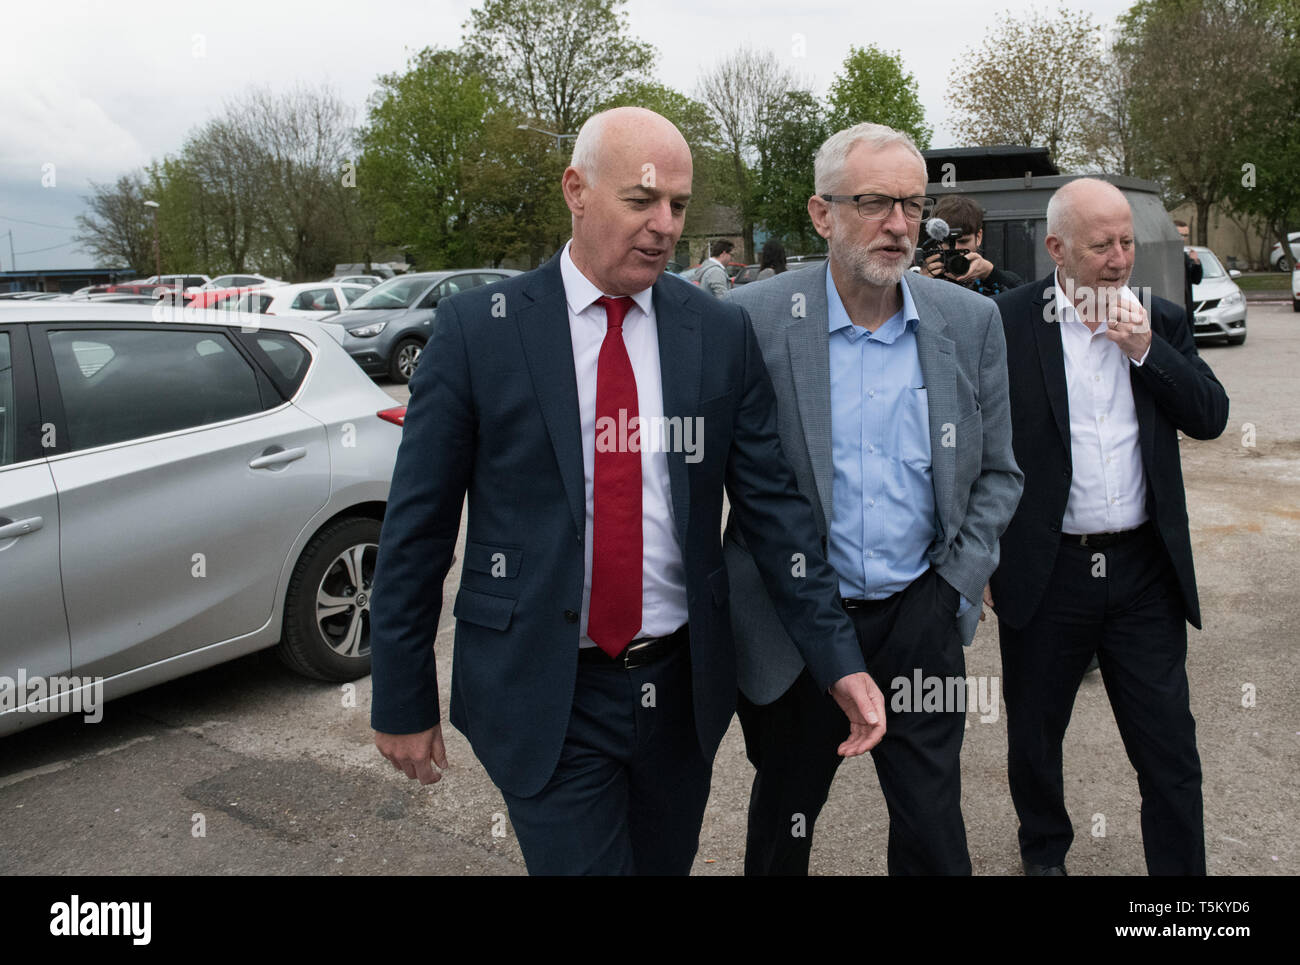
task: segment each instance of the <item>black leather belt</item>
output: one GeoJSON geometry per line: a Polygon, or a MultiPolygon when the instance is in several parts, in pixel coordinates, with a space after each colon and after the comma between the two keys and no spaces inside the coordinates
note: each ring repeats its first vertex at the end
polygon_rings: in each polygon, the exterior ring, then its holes
{"type": "Polygon", "coordinates": [[[579,664],[614,669],[632,669],[653,663],[665,657],[689,638],[688,625],[684,625],[667,636],[634,639],[617,657],[610,658],[600,647],[580,648],[579,653],[579,664]]]}
{"type": "Polygon", "coordinates": [[[1145,533],[1152,527],[1149,520],[1138,527],[1129,530],[1091,534],[1062,534],[1062,541],[1068,544],[1100,549],[1119,544],[1145,533]]]}
{"type": "Polygon", "coordinates": [[[841,602],[846,610],[851,611],[855,610],[882,607],[891,601],[898,594],[891,594],[890,596],[879,599],[847,598],[842,598],[841,602]]]}

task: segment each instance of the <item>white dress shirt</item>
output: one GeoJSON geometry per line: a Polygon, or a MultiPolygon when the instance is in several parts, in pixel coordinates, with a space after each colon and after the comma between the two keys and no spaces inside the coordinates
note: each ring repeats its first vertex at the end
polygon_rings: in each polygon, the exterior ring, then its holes
{"type": "MultiPolygon", "coordinates": [[[[1070,439],[1073,471],[1069,495],[1062,523],[1063,533],[1090,534],[1134,529],[1146,521],[1146,483],[1139,442],[1139,431],[1130,378],[1130,366],[1143,364],[1129,359],[1118,345],[1107,337],[1105,323],[1091,333],[1061,288],[1058,274],[1055,293],[1057,318],[1060,324],[1068,397],[1070,439]]],[[[1126,287],[1123,291],[1136,300],[1136,296],[1126,287]]]]}
{"type": "MultiPolygon", "coordinates": [[[[642,625],[635,637],[668,635],[686,623],[688,615],[684,564],[674,525],[667,457],[661,446],[641,446],[643,567],[642,580],[642,625]]],[[[593,548],[593,506],[597,373],[599,354],[607,330],[605,309],[594,302],[604,294],[574,265],[567,243],[561,255],[561,273],[567,303],[582,430],[586,505],[584,583],[580,630],[580,647],[596,646],[587,635],[591,585],[593,548]]],[[[623,324],[623,337],[636,381],[639,415],[643,426],[663,416],[662,377],[651,287],[632,295],[634,306],[629,308],[623,324]]]]}

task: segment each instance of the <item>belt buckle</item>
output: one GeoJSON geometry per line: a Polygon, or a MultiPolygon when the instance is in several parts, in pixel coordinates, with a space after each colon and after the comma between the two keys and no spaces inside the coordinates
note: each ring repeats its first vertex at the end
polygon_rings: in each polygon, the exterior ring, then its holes
{"type": "Polygon", "coordinates": [[[634,641],[624,650],[621,656],[621,661],[625,669],[632,669],[640,664],[633,664],[629,662],[629,659],[634,652],[645,649],[660,638],[646,638],[639,642],[634,641]]]}
{"type": "Polygon", "coordinates": [[[1089,545],[1088,540],[1088,534],[1081,534],[1079,537],[1079,545],[1086,547],[1089,545]]]}

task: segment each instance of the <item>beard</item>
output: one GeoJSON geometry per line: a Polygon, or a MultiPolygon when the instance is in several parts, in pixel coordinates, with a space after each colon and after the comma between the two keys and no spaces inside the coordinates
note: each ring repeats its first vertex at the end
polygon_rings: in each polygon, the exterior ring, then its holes
{"type": "Polygon", "coordinates": [[[841,259],[859,280],[876,287],[888,287],[898,284],[912,263],[915,247],[909,237],[887,236],[867,245],[848,245],[840,253],[841,259]],[[887,245],[893,245],[903,249],[903,257],[892,262],[876,254],[874,250],[887,245]]]}

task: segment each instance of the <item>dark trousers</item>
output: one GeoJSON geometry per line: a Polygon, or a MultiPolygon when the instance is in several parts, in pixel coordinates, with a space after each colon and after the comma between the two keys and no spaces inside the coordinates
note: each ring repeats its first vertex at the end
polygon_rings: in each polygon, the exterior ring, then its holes
{"type": "Polygon", "coordinates": [[[1103,550],[1066,543],[1062,544],[1044,599],[1033,619],[1021,630],[999,624],[1008,732],[1009,786],[1020,822],[1019,841],[1023,859],[1039,865],[1061,865],[1074,837],[1063,791],[1062,744],[1081,680],[1094,652],[1128,758],[1137,772],[1142,802],[1141,825],[1149,874],[1205,875],[1201,774],[1185,666],[1187,644],[1185,612],[1174,572],[1152,526],[1137,536],[1103,550]]]}
{"type": "Polygon", "coordinates": [[[579,665],[570,723],[557,769],[541,792],[526,799],[502,792],[530,874],[563,875],[687,875],[692,867],[710,787],[712,764],[700,751],[694,720],[689,647],[683,644],[654,664],[630,670],[579,665]]]}
{"type": "MultiPolygon", "coordinates": [[[[964,653],[956,625],[957,592],[931,569],[894,596],[850,611],[869,672],[886,698],[886,737],[871,751],[889,813],[888,868],[890,874],[970,874],[971,869],[960,803],[960,749],[964,737],[965,713],[947,704],[939,711],[894,711],[902,687],[911,688],[918,668],[923,677],[956,679],[964,689],[964,653]]],[[[749,808],[745,868],[746,875],[807,875],[815,821],[824,804],[840,759],[835,749],[848,735],[848,721],[831,697],[817,688],[806,668],[790,689],[773,703],[760,706],[739,695],[739,713],[749,759],[756,769],[749,808]]]]}

